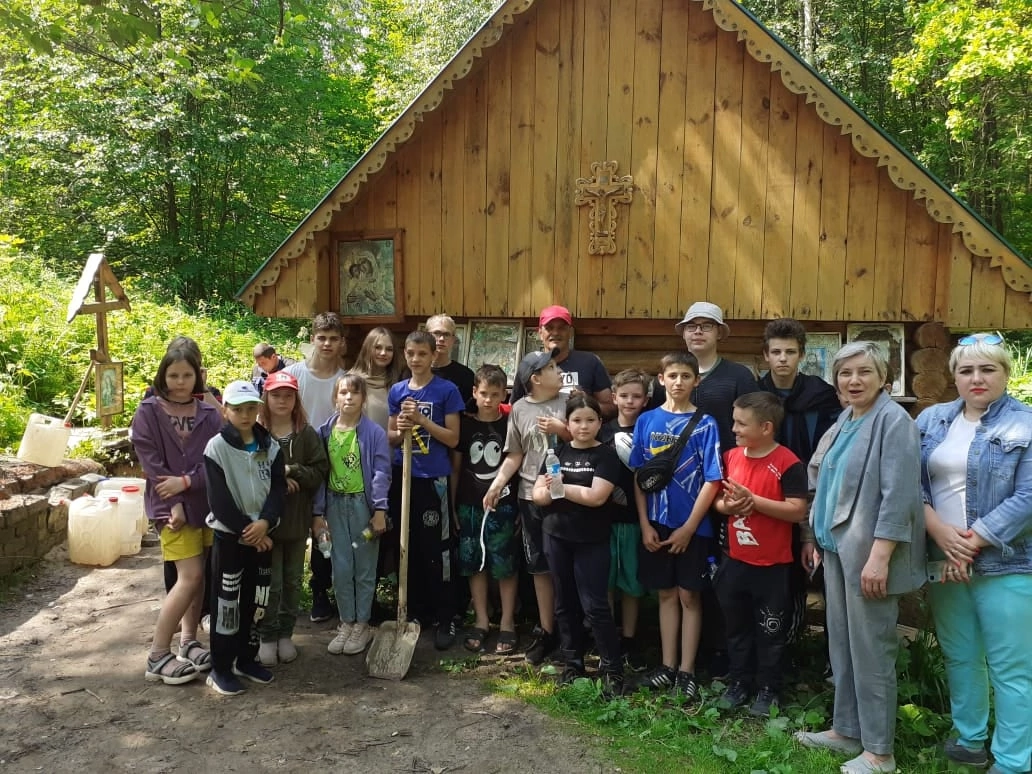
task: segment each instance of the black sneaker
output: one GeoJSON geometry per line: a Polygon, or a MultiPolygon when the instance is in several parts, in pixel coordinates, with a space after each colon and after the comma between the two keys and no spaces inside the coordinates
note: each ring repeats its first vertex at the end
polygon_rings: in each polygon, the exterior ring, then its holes
{"type": "Polygon", "coordinates": [[[716,705],[721,709],[729,710],[743,706],[748,700],[749,696],[749,692],[746,685],[741,682],[732,682],[724,691],[716,705]]]}
{"type": "Polygon", "coordinates": [[[586,673],[582,665],[572,664],[568,664],[563,670],[560,676],[558,683],[560,687],[571,685],[578,678],[586,677],[586,673]]]}
{"type": "Polygon", "coordinates": [[[640,678],[637,683],[637,688],[644,688],[648,690],[664,690],[674,687],[676,676],[675,670],[664,665],[660,665],[647,673],[640,678]]]}
{"type": "Polygon", "coordinates": [[[699,691],[699,686],[694,675],[692,673],[681,671],[677,671],[674,683],[674,692],[680,694],[686,699],[691,700],[697,698],[699,691]]]}
{"type": "Polygon", "coordinates": [[[556,634],[547,632],[542,629],[536,627],[533,633],[535,639],[527,650],[525,656],[527,662],[535,666],[541,664],[548,656],[554,652],[558,644],[556,634]]]}
{"type": "Polygon", "coordinates": [[[602,698],[606,701],[610,701],[622,695],[624,690],[624,678],[623,674],[616,672],[604,673],[601,678],[602,686],[602,698]]]}
{"type": "Polygon", "coordinates": [[[434,638],[434,647],[438,650],[446,650],[452,647],[456,638],[457,627],[454,618],[448,621],[439,623],[436,628],[434,638]]]}
{"type": "Polygon", "coordinates": [[[644,672],[648,667],[641,657],[634,638],[621,638],[621,648],[624,668],[628,671],[638,673],[644,672]]]}
{"type": "Polygon", "coordinates": [[[232,673],[239,677],[243,677],[253,682],[261,684],[268,684],[274,681],[274,675],[269,669],[254,661],[247,663],[235,663],[232,669],[232,673]]]}
{"type": "Polygon", "coordinates": [[[310,621],[314,623],[319,623],[328,621],[335,615],[336,611],[330,600],[327,591],[321,591],[317,592],[313,592],[313,599],[310,617],[310,621]]]}
{"type": "Polygon", "coordinates": [[[206,679],[206,685],[218,693],[222,695],[230,696],[244,693],[246,689],[233,673],[222,673],[212,670],[208,675],[206,679]]]}
{"type": "Polygon", "coordinates": [[[751,716],[764,718],[769,717],[770,713],[772,707],[780,707],[777,692],[765,686],[760,688],[754,701],[748,711],[751,716]]]}
{"type": "Polygon", "coordinates": [[[947,758],[955,762],[969,766],[983,768],[988,765],[988,755],[984,747],[977,749],[972,749],[964,746],[953,740],[944,743],[944,752],[947,758]]]}

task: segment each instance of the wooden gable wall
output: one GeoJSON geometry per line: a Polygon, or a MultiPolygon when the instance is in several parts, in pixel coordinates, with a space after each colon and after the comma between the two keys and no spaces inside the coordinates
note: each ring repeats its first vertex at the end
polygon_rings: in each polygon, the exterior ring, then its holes
{"type": "Polygon", "coordinates": [[[331,233],[404,229],[404,313],[417,318],[444,310],[456,317],[533,317],[545,304],[564,302],[578,319],[677,319],[690,301],[705,298],[722,306],[729,319],[762,320],[785,315],[813,321],[941,321],[952,327],[1032,327],[1029,295],[1008,288],[988,260],[974,257],[950,225],[934,222],[921,201],[894,185],[885,169],[855,150],[849,136],[827,123],[767,65],[753,59],[734,33],[719,29],[710,10],[685,0],[540,0],[525,12],[417,128],[299,257],[282,267],[278,281],[255,298],[255,311],[262,315],[304,317],[329,307],[331,233]],[[631,205],[618,205],[617,254],[588,255],[588,207],[573,206],[576,178],[589,176],[592,161],[618,160],[618,174],[632,174],[636,188],[631,205]]]}

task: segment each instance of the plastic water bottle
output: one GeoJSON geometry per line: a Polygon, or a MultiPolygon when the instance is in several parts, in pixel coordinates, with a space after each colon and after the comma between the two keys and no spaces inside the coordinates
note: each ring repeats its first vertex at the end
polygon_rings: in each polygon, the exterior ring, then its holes
{"type": "Polygon", "coordinates": [[[565,487],[562,478],[561,465],[559,460],[553,449],[548,449],[545,460],[545,467],[552,479],[550,486],[550,494],[553,500],[562,499],[565,495],[565,487]]]}
{"type": "MultiPolygon", "coordinates": [[[[373,531],[371,527],[367,527],[362,531],[361,536],[363,542],[367,542],[371,541],[375,537],[375,533],[373,531]]],[[[358,540],[356,540],[351,543],[353,549],[357,549],[360,544],[358,540]]]]}
{"type": "Polygon", "coordinates": [[[317,548],[327,560],[331,558],[332,544],[329,533],[325,530],[321,530],[317,536],[317,548]]]}

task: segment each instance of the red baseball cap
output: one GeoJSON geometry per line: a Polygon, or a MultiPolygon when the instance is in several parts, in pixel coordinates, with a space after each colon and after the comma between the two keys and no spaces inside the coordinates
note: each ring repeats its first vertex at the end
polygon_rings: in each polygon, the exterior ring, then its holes
{"type": "Polygon", "coordinates": [[[572,316],[567,308],[559,305],[553,305],[542,310],[539,317],[539,327],[544,327],[550,322],[556,320],[561,320],[572,326],[573,324],[572,316]]]}
{"type": "Polygon", "coordinates": [[[263,386],[264,391],[268,392],[276,389],[285,388],[293,389],[295,392],[299,389],[297,380],[293,375],[285,371],[281,370],[269,375],[266,379],[263,386]]]}

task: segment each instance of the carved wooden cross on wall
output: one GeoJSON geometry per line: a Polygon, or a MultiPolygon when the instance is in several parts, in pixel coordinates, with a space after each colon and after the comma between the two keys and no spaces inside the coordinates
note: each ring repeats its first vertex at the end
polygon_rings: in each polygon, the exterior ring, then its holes
{"type": "Polygon", "coordinates": [[[578,178],[574,201],[576,205],[591,204],[589,219],[590,236],[588,250],[589,254],[596,255],[614,254],[617,249],[615,235],[617,222],[616,203],[631,203],[634,187],[631,175],[616,176],[618,161],[604,161],[591,163],[592,178],[578,178]]]}

